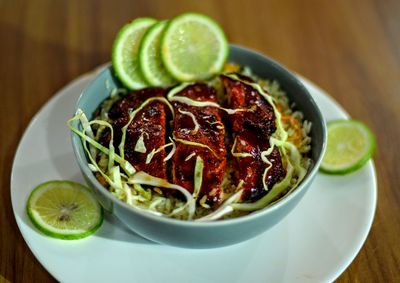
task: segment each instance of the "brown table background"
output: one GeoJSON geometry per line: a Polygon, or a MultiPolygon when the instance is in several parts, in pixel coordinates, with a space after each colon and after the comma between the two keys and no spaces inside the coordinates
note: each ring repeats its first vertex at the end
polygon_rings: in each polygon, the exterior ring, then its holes
{"type": "Polygon", "coordinates": [[[298,0],[248,1],[115,1],[66,1],[56,0],[26,1],[0,0],[0,182],[0,282],[50,282],[55,281],[35,258],[25,243],[17,227],[12,211],[10,197],[10,178],[12,162],[18,143],[31,118],[54,93],[71,80],[101,64],[110,60],[110,47],[117,30],[126,22],[141,15],[159,18],[169,18],[186,11],[196,11],[205,13],[216,19],[224,28],[231,42],[259,50],[313,81],[326,90],[354,117],[367,123],[377,135],[379,144],[375,159],[378,177],[378,205],[372,229],[364,246],[352,264],[339,278],[338,282],[400,282],[400,185],[399,156],[400,146],[400,0],[318,1],[298,0]]]}

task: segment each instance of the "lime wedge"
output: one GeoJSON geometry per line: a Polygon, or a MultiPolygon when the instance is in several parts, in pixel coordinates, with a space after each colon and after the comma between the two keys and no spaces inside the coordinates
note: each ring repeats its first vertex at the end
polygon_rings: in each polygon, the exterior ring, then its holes
{"type": "Polygon", "coordinates": [[[148,83],[152,86],[170,86],[177,82],[169,74],[165,68],[161,58],[161,41],[164,31],[169,21],[165,21],[161,21],[149,28],[143,37],[140,45],[139,54],[139,60],[141,69],[143,76],[148,83]]]}
{"type": "Polygon", "coordinates": [[[228,55],[228,45],[226,37],[223,31],[217,23],[208,17],[204,15],[193,13],[187,13],[178,16],[171,20],[166,29],[162,40],[161,51],[163,63],[170,74],[179,81],[191,81],[207,79],[221,71],[228,55]]]}
{"type": "Polygon", "coordinates": [[[362,167],[372,156],[376,147],[376,140],[371,130],[364,123],[354,120],[336,120],[334,121],[328,122],[328,133],[327,148],[320,167],[321,171],[330,174],[348,174],[362,167]]]}
{"type": "Polygon", "coordinates": [[[89,189],[79,184],[67,181],[50,181],[39,185],[30,194],[27,204],[27,214],[35,226],[46,235],[57,238],[71,240],[86,237],[92,234],[101,226],[103,219],[103,210],[89,190],[89,189]]]}
{"type": "Polygon", "coordinates": [[[116,36],[112,49],[112,64],[116,74],[125,86],[130,89],[138,89],[146,87],[147,85],[141,73],[139,66],[138,53],[141,40],[147,29],[157,22],[155,19],[147,18],[139,18],[124,26],[123,26],[116,36]]]}

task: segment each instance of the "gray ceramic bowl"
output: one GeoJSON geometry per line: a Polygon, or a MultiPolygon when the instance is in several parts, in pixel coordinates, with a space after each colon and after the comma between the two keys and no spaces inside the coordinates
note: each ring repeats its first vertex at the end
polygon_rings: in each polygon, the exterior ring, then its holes
{"type": "MultiPolygon", "coordinates": [[[[231,45],[229,61],[250,67],[254,73],[260,77],[277,80],[290,98],[304,114],[305,119],[312,122],[312,145],[311,158],[313,163],[305,178],[296,190],[280,201],[269,207],[239,218],[212,222],[194,222],[171,219],[150,214],[130,206],[118,200],[103,187],[98,182],[89,168],[80,138],[72,133],[72,144],[79,165],[83,175],[105,209],[109,211],[136,233],[150,240],[168,245],[191,248],[209,248],[229,245],[244,241],[264,232],[283,219],[300,201],[310,186],[318,170],[325,147],[326,139],[326,125],[319,109],[309,93],[294,75],[279,64],[259,53],[237,46],[231,45]]],[[[89,118],[98,106],[110,93],[106,85],[113,87],[120,87],[118,80],[114,77],[111,66],[99,73],[81,95],[76,106],[84,111],[89,118]]]]}

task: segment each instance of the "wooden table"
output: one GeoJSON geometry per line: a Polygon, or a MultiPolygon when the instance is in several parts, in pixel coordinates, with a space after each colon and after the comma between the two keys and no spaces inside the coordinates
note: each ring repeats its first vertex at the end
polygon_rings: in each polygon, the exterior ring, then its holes
{"type": "Polygon", "coordinates": [[[50,282],[54,280],[35,258],[25,243],[17,227],[12,211],[10,197],[10,178],[12,162],[18,143],[31,118],[56,91],[75,77],[94,68],[100,64],[110,60],[110,48],[116,32],[125,22],[140,16],[168,18],[185,11],[197,11],[205,13],[218,20],[225,29],[230,41],[259,50],[281,62],[293,70],[309,78],[326,90],[354,117],[367,123],[377,135],[379,144],[375,159],[378,177],[378,205],[373,226],[365,245],[350,267],[339,277],[338,282],[400,282],[400,173],[399,168],[400,110],[400,0],[321,1],[276,0],[270,1],[132,1],[66,1],[42,0],[38,1],[0,0],[0,87],[1,93],[0,116],[0,181],[0,282],[50,282]]]}

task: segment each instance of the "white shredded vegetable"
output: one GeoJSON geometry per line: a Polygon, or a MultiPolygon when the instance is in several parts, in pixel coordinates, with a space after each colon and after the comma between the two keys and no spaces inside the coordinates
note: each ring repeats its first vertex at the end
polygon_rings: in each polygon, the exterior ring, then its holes
{"type": "MultiPolygon", "coordinates": [[[[85,134],[91,138],[92,139],[94,139],[94,134],[87,118],[83,111],[80,109],[78,109],[76,113],[76,116],[79,116],[80,121],[84,130],[85,134]]],[[[91,155],[94,156],[96,156],[97,152],[97,148],[90,144],[89,146],[91,155]]]]}
{"type": "Polygon", "coordinates": [[[199,147],[205,148],[209,150],[214,156],[218,158],[218,156],[213,149],[212,149],[207,145],[201,143],[189,141],[177,138],[174,137],[174,140],[181,143],[188,145],[199,147]]]}
{"type": "Polygon", "coordinates": [[[251,157],[253,157],[253,155],[249,153],[240,152],[239,154],[239,152],[235,152],[235,150],[237,143],[237,137],[235,137],[234,142],[232,146],[231,151],[232,156],[240,158],[251,157]]]}
{"type": "Polygon", "coordinates": [[[167,95],[168,100],[172,102],[174,101],[196,107],[215,107],[224,111],[228,113],[229,114],[234,114],[238,112],[243,112],[252,111],[254,110],[248,109],[230,109],[222,107],[217,103],[216,102],[208,101],[199,101],[183,96],[176,96],[176,94],[180,92],[190,85],[194,84],[192,83],[182,83],[182,84],[176,87],[169,91],[167,95]]]}
{"type": "Polygon", "coordinates": [[[243,190],[239,190],[234,194],[222,203],[222,205],[217,209],[211,213],[203,217],[197,219],[194,221],[201,222],[210,221],[219,219],[223,216],[231,212],[233,212],[234,209],[232,205],[238,201],[239,201],[243,190]]]}
{"type": "Polygon", "coordinates": [[[166,144],[156,149],[154,149],[147,155],[145,164],[149,164],[154,156],[156,154],[160,152],[166,148],[170,146],[172,146],[173,147],[170,152],[164,159],[164,161],[168,161],[173,155],[175,153],[176,147],[175,143],[169,136],[171,143],[166,144]]]}
{"type": "MultiPolygon", "coordinates": [[[[80,115],[76,115],[67,121],[67,126],[82,139],[84,146],[87,142],[92,145],[102,152],[107,155],[110,155],[110,150],[99,143],[85,134],[84,132],[72,126],[72,123],[77,120],[80,120],[80,115]]],[[[130,175],[134,174],[136,171],[134,167],[126,160],[119,156],[119,155],[115,154],[115,161],[118,162],[127,174],[130,175]]]]}
{"type": "Polygon", "coordinates": [[[189,161],[190,159],[196,155],[196,152],[193,152],[185,158],[185,161],[189,161]]]}
{"type": "Polygon", "coordinates": [[[204,164],[203,159],[199,156],[197,156],[196,159],[195,167],[194,172],[194,186],[193,199],[196,200],[197,200],[202,184],[203,174],[204,164]]]}
{"type": "Polygon", "coordinates": [[[144,133],[142,133],[138,139],[135,146],[134,151],[141,153],[146,153],[147,151],[144,141],[144,133]]]}
{"type": "Polygon", "coordinates": [[[183,111],[185,110],[178,109],[178,112],[182,113],[181,114],[189,116],[192,120],[195,126],[193,130],[193,133],[197,133],[200,128],[200,125],[197,120],[194,114],[188,111],[183,111]]]}
{"type": "Polygon", "coordinates": [[[222,110],[229,114],[234,114],[238,112],[243,112],[254,111],[251,109],[232,109],[221,107],[218,103],[210,101],[200,101],[194,100],[190,98],[182,96],[174,96],[170,98],[169,97],[169,101],[173,101],[185,104],[196,107],[214,107],[222,110]]]}
{"type": "Polygon", "coordinates": [[[184,188],[178,185],[170,183],[167,181],[163,179],[156,177],[150,175],[142,171],[139,171],[131,177],[129,178],[128,183],[133,184],[149,185],[151,186],[160,187],[164,188],[177,190],[180,192],[185,196],[186,200],[186,204],[188,208],[188,212],[189,214],[188,218],[190,221],[193,217],[195,210],[195,208],[192,195],[184,188]]]}

